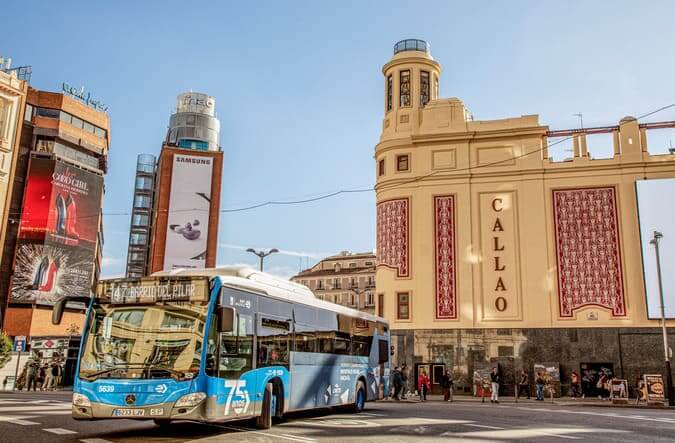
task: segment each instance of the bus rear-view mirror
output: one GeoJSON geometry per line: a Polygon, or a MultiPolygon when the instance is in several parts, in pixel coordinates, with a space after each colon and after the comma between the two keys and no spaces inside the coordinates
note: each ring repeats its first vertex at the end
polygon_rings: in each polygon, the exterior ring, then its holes
{"type": "Polygon", "coordinates": [[[220,307],[218,311],[218,315],[219,329],[220,332],[227,332],[231,333],[234,332],[235,326],[235,321],[236,313],[234,308],[230,307],[220,307]]]}
{"type": "Polygon", "coordinates": [[[65,297],[60,297],[54,304],[52,313],[52,317],[51,321],[53,325],[59,325],[62,319],[63,313],[67,298],[65,297]]]}

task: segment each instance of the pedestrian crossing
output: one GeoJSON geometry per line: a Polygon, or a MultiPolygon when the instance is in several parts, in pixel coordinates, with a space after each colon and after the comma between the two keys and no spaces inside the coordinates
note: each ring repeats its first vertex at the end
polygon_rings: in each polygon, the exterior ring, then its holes
{"type": "MultiPolygon", "coordinates": [[[[4,423],[22,426],[42,426],[42,418],[50,416],[71,415],[71,402],[60,399],[36,399],[22,398],[18,397],[4,397],[0,398],[0,423],[4,423]]],[[[69,429],[61,428],[44,427],[42,430],[49,433],[57,435],[62,435],[77,434],[77,432],[69,429]]]]}

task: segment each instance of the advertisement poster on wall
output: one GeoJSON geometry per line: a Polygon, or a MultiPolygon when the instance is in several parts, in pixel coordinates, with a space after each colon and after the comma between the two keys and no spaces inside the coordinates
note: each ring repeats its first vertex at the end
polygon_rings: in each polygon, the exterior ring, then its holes
{"type": "Polygon", "coordinates": [[[658,374],[644,374],[644,380],[647,391],[647,398],[648,404],[665,405],[665,386],[662,375],[658,374]]]}
{"type": "Polygon", "coordinates": [[[94,249],[97,239],[100,214],[103,177],[49,158],[33,157],[31,159],[24,199],[22,215],[19,227],[19,239],[41,240],[68,245],[94,249]]]}
{"type": "Polygon", "coordinates": [[[102,177],[50,158],[32,157],[30,164],[19,231],[12,281],[11,302],[50,304],[63,295],[90,295],[93,278],[94,263],[100,216],[103,181],[102,177]]]}
{"type": "Polygon", "coordinates": [[[173,164],[168,219],[168,230],[166,238],[164,269],[168,270],[176,268],[201,268],[205,267],[207,247],[213,164],[213,158],[209,157],[176,154],[173,159],[173,164]]]}
{"type": "Polygon", "coordinates": [[[12,280],[12,302],[19,303],[53,304],[57,299],[65,295],[90,295],[93,280],[94,258],[94,251],[88,249],[57,244],[50,242],[19,240],[14,265],[14,274],[12,280]]]}

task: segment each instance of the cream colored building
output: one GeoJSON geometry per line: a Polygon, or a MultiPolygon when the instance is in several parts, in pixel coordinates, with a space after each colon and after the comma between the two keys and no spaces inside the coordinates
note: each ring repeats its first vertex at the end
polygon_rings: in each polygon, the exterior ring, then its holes
{"type": "Polygon", "coordinates": [[[462,377],[468,377],[476,366],[501,364],[509,371],[544,361],[559,362],[564,384],[571,371],[587,363],[610,363],[615,374],[628,377],[648,369],[660,370],[658,321],[647,319],[635,186],[636,180],[675,177],[675,155],[650,155],[648,151],[649,129],[675,127],[675,121],[649,125],[627,116],[615,126],[552,132],[533,115],[486,121],[475,120],[460,98],[439,98],[440,64],[432,58],[428,44],[420,40],[407,40],[397,44],[392,59],[384,65],[384,114],[381,137],[375,149],[377,208],[377,299],[384,302],[376,308],[390,321],[398,360],[417,365],[435,363],[451,366],[462,377]],[[606,134],[614,154],[612,158],[592,159],[587,146],[588,134],[606,134]],[[569,160],[557,162],[549,158],[554,139],[570,143],[575,151],[569,160]],[[632,340],[637,332],[646,334],[655,350],[645,355],[644,342],[632,340]],[[487,337],[511,337],[500,351],[487,337]],[[482,343],[468,345],[466,337],[482,336],[482,343]],[[477,353],[470,358],[471,345],[477,353]]]}
{"type": "Polygon", "coordinates": [[[351,253],[346,250],[337,255],[328,257],[320,261],[312,267],[303,271],[290,280],[307,286],[320,299],[339,304],[355,309],[371,313],[375,313],[375,274],[376,258],[374,253],[351,253]]]}
{"type": "Polygon", "coordinates": [[[27,82],[17,79],[16,72],[12,71],[7,72],[3,71],[4,61],[0,58],[0,244],[3,244],[9,218],[10,198],[16,161],[19,143],[27,90],[27,82]]]}

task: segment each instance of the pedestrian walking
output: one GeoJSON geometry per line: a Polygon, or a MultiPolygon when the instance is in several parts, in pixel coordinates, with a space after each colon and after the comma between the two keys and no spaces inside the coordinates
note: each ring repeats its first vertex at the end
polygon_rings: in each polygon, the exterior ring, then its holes
{"type": "Polygon", "coordinates": [[[596,385],[599,393],[598,399],[605,400],[609,398],[609,378],[605,372],[603,372],[598,381],[596,385]]]}
{"type": "Polygon", "coordinates": [[[37,362],[34,360],[30,360],[28,364],[26,379],[27,381],[26,385],[29,392],[32,386],[33,391],[35,391],[37,386],[38,366],[37,362]]]}
{"type": "Polygon", "coordinates": [[[543,376],[540,372],[537,372],[535,381],[536,389],[536,400],[540,401],[544,401],[544,394],[545,380],[543,376]]]}
{"type": "Polygon", "coordinates": [[[490,375],[491,385],[491,403],[499,403],[498,399],[499,395],[499,389],[501,382],[501,377],[498,372],[498,367],[493,367],[490,375]]]}
{"type": "Polygon", "coordinates": [[[427,399],[427,394],[430,389],[430,381],[428,376],[426,370],[422,370],[418,378],[418,388],[420,397],[420,401],[425,402],[427,399]]]}
{"type": "Polygon", "coordinates": [[[392,385],[393,387],[392,392],[392,396],[391,396],[393,400],[400,401],[400,395],[402,388],[402,377],[400,368],[397,365],[392,373],[392,385]]]}
{"type": "Polygon", "coordinates": [[[444,369],[444,371],[440,379],[440,385],[442,389],[444,401],[448,401],[450,397],[449,389],[450,383],[450,377],[449,377],[447,369],[444,369]]]}
{"type": "Polygon", "coordinates": [[[401,387],[400,398],[403,399],[407,398],[407,397],[409,390],[408,382],[409,376],[409,368],[408,368],[406,363],[403,363],[401,367],[401,377],[402,383],[401,387]]]}
{"type": "Polygon", "coordinates": [[[529,380],[529,376],[526,370],[522,368],[518,385],[518,392],[516,397],[518,398],[526,393],[529,400],[531,398],[530,393],[529,380]]]}
{"type": "Polygon", "coordinates": [[[57,387],[61,386],[63,373],[63,367],[58,363],[55,365],[56,373],[54,384],[54,389],[59,388],[57,387]]]}
{"type": "Polygon", "coordinates": [[[575,371],[572,371],[570,378],[571,384],[571,396],[574,398],[580,397],[582,396],[582,392],[580,382],[580,378],[579,374],[575,371]]]}
{"type": "Polygon", "coordinates": [[[39,366],[39,368],[37,374],[37,388],[40,390],[44,390],[44,384],[46,376],[46,370],[45,366],[39,366]]]}

